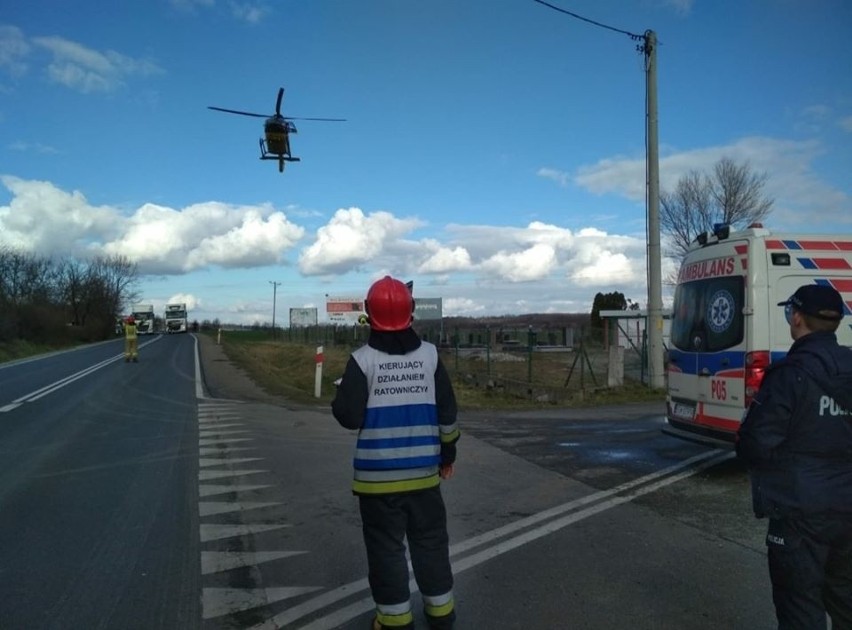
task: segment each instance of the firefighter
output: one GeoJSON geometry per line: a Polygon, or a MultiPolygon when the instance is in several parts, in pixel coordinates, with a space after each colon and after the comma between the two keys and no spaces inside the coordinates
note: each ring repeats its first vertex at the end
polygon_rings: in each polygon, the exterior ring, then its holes
{"type": "Polygon", "coordinates": [[[125,350],[124,354],[125,358],[125,362],[138,362],[138,340],[136,323],[134,318],[131,316],[126,319],[124,328],[125,340],[125,350]]]}
{"type": "Polygon", "coordinates": [[[443,630],[452,629],[455,617],[446,515],[439,481],[452,477],[459,431],[456,424],[457,406],[452,384],[433,344],[421,340],[412,327],[414,301],[409,287],[387,275],[370,286],[365,305],[371,331],[367,343],[351,354],[331,406],[334,416],[345,429],[359,430],[354,461],[353,493],[358,497],[368,564],[368,578],[376,607],[373,630],[414,628],[405,545],[407,539],[413,569],[430,629],[443,630]]]}

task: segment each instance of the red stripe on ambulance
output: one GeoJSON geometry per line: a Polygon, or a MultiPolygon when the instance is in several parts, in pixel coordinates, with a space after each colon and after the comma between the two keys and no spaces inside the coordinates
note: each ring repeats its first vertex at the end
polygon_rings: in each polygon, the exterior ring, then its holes
{"type": "Polygon", "coordinates": [[[812,261],[818,269],[824,269],[841,270],[852,269],[852,267],[848,261],[842,258],[811,258],[812,261]]]}

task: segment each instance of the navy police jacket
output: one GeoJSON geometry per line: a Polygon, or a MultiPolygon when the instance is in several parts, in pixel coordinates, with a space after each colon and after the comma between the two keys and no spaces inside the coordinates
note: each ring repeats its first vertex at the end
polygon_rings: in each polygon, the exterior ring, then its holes
{"type": "Polygon", "coordinates": [[[389,332],[372,331],[367,344],[352,353],[332,404],[333,415],[343,427],[359,430],[354,460],[353,493],[360,495],[372,495],[410,492],[438,486],[440,465],[453,464],[456,454],[455,444],[459,437],[456,421],[457,407],[451,382],[433,344],[421,341],[412,328],[401,331],[389,332]]]}
{"type": "Polygon", "coordinates": [[[795,340],[785,358],[768,368],[758,393],[746,413],[738,433],[736,452],[750,467],[755,512],[757,516],[781,517],[791,514],[840,513],[852,514],[852,349],[840,346],[833,333],[815,332],[795,340]]]}

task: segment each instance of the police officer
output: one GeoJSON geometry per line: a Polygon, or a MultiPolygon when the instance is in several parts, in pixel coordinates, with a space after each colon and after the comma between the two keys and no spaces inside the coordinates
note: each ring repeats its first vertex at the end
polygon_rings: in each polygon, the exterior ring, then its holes
{"type": "Polygon", "coordinates": [[[440,480],[452,477],[459,433],[456,422],[457,407],[452,384],[433,344],[421,340],[411,327],[414,305],[410,287],[387,275],[370,286],[365,305],[371,329],[367,344],[351,354],[332,404],[333,415],[344,428],[359,430],[354,461],[353,493],[358,496],[368,563],[368,577],[376,609],[373,630],[413,628],[405,543],[407,539],[415,576],[422,595],[427,622],[434,630],[448,630],[453,627],[455,615],[445,507],[440,488],[440,480]]]}
{"type": "Polygon", "coordinates": [[[803,285],[783,305],[793,343],[786,357],[768,368],[759,391],[747,411],[738,434],[737,454],[750,468],[755,516],[769,518],[767,538],[768,563],[779,630],[826,628],[826,611],[831,618],[834,630],[852,630],[852,349],[839,345],[835,334],[847,308],[839,292],[827,285],[803,285]]]}

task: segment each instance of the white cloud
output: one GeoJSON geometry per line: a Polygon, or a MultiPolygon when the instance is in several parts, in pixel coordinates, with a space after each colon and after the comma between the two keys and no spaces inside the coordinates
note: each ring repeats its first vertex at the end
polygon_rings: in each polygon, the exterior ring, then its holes
{"type": "Polygon", "coordinates": [[[688,15],[691,11],[695,0],[660,0],[662,5],[672,7],[678,13],[682,15],[688,15]]]}
{"type": "Polygon", "coordinates": [[[435,274],[441,274],[449,272],[467,270],[471,268],[471,260],[469,252],[463,247],[459,246],[453,247],[442,246],[435,241],[429,241],[427,247],[434,247],[434,250],[425,261],[421,263],[417,269],[418,273],[435,274]]]}
{"type": "Polygon", "coordinates": [[[186,293],[177,293],[171,295],[166,302],[166,304],[186,304],[187,311],[191,311],[203,307],[203,303],[201,299],[192,294],[186,293]]]}
{"type": "Polygon", "coordinates": [[[30,51],[30,47],[23,33],[19,28],[8,25],[0,25],[0,68],[6,71],[14,77],[22,76],[27,70],[27,65],[24,60],[30,51]]]}
{"type": "Polygon", "coordinates": [[[239,19],[253,24],[258,23],[271,12],[269,8],[260,4],[244,2],[230,2],[232,14],[239,19]]]}
{"type": "Polygon", "coordinates": [[[587,260],[587,264],[571,274],[571,280],[582,286],[610,286],[631,285],[637,282],[634,266],[628,257],[621,253],[616,253],[605,251],[595,251],[593,257],[587,260]]]}
{"type": "Polygon", "coordinates": [[[108,253],[127,255],[144,267],[162,273],[179,273],[212,266],[229,268],[259,267],[282,262],[285,251],[292,248],[304,234],[303,228],[289,222],[283,213],[274,211],[270,206],[232,206],[216,202],[210,202],[190,206],[179,211],[150,204],[141,207],[127,222],[126,232],[121,238],[107,244],[104,248],[108,253]]]}
{"type": "MultiPolygon", "coordinates": [[[[730,144],[672,153],[660,159],[660,186],[662,190],[672,190],[682,176],[692,170],[710,173],[717,161],[726,156],[738,162],[748,162],[754,171],[769,174],[765,193],[775,200],[772,222],[777,228],[794,228],[808,222],[812,225],[816,221],[847,223],[852,221],[852,201],[847,194],[824,182],[813,171],[812,164],[824,151],[823,146],[815,140],[795,141],[761,137],[747,137],[730,144]]],[[[580,168],[575,177],[575,183],[595,194],[616,194],[638,203],[645,203],[645,157],[637,158],[622,157],[602,160],[594,165],[580,168]]]]}
{"type": "Polygon", "coordinates": [[[444,316],[458,316],[460,315],[469,316],[485,312],[485,306],[469,298],[456,298],[452,297],[442,300],[442,308],[444,316]]]}
{"type": "Polygon", "coordinates": [[[553,180],[562,187],[566,187],[569,183],[570,179],[570,174],[560,170],[546,167],[542,167],[536,173],[538,176],[553,180]]]}
{"type": "Polygon", "coordinates": [[[839,127],[847,132],[852,132],[852,116],[848,116],[840,119],[838,122],[839,127]]]}
{"type": "Polygon", "coordinates": [[[81,192],[66,193],[49,182],[31,181],[3,175],[0,181],[14,195],[9,205],[0,207],[0,244],[42,254],[85,256],[101,254],[123,255],[138,263],[142,273],[177,274],[213,266],[228,268],[258,267],[282,262],[284,256],[304,235],[304,229],[290,222],[282,212],[274,210],[270,205],[252,206],[236,206],[215,202],[197,204],[178,210],[153,204],[145,204],[128,215],[110,206],[91,206],[81,192]]]}
{"type": "Polygon", "coordinates": [[[9,206],[0,206],[0,244],[44,254],[54,253],[76,255],[84,255],[90,243],[104,237],[111,238],[115,233],[116,210],[107,206],[91,206],[79,190],[68,193],[47,182],[21,179],[8,176],[0,176],[0,182],[13,194],[9,206]]]}
{"type": "MultiPolygon", "coordinates": [[[[271,13],[271,9],[269,5],[261,2],[254,2],[231,0],[229,2],[220,4],[219,6],[226,6],[230,11],[232,16],[239,20],[254,24],[261,22],[263,18],[271,13]]],[[[171,5],[177,9],[189,13],[193,13],[198,9],[206,9],[216,7],[216,0],[170,0],[171,5]]]]}
{"type": "Polygon", "coordinates": [[[58,154],[59,150],[51,146],[36,142],[31,143],[20,141],[16,141],[9,144],[8,146],[11,150],[23,152],[32,152],[40,154],[58,154]]]}
{"type": "Polygon", "coordinates": [[[594,227],[584,228],[574,233],[568,229],[533,221],[526,227],[465,226],[455,225],[447,227],[453,242],[464,246],[471,254],[473,270],[482,272],[486,278],[512,283],[537,281],[561,277],[573,278],[583,286],[595,283],[610,286],[636,287],[644,284],[645,244],[644,236],[613,235],[594,227]]]}
{"type": "Polygon", "coordinates": [[[215,5],[215,0],[170,0],[170,3],[176,8],[181,10],[190,11],[194,10],[195,7],[211,7],[215,5]]]}
{"type": "MultiPolygon", "coordinates": [[[[645,186],[646,172],[645,157],[630,158],[622,157],[604,159],[591,166],[584,166],[580,168],[574,178],[574,182],[581,187],[599,195],[604,194],[615,193],[637,202],[645,200],[645,186]]],[[[662,160],[660,169],[662,173],[662,160]]]]}
{"type": "Polygon", "coordinates": [[[365,215],[361,208],[353,208],[339,209],[332,218],[329,223],[318,230],[315,242],[303,251],[299,258],[299,268],[305,275],[321,275],[333,273],[344,273],[377,258],[403,236],[423,224],[417,219],[399,219],[387,212],[379,211],[365,215]]]}
{"type": "Polygon", "coordinates": [[[496,253],[483,262],[479,267],[485,272],[511,282],[524,282],[543,279],[548,276],[556,266],[557,262],[555,250],[551,245],[540,243],[522,251],[514,252],[507,252],[501,251],[496,253]]]}
{"type": "MultiPolygon", "coordinates": [[[[385,273],[414,280],[418,296],[443,296],[446,314],[538,312],[576,303],[581,311],[595,290],[605,287],[633,296],[644,294],[644,240],[640,237],[612,234],[591,226],[576,231],[537,221],[524,226],[453,225],[423,238],[417,233],[427,225],[414,218],[399,218],[387,211],[367,213],[358,208],[340,209],[301,251],[298,266],[290,272],[305,276],[328,275],[340,291],[360,295],[373,279],[385,273]]],[[[269,204],[240,206],[208,201],[180,208],[148,203],[131,210],[91,205],[80,191],[66,192],[50,183],[4,176],[0,180],[12,194],[10,203],[0,207],[0,246],[9,245],[40,254],[86,256],[101,254],[122,254],[139,264],[140,272],[154,283],[153,275],[188,277],[177,283],[198,286],[199,273],[217,267],[225,273],[283,263],[305,235],[305,230],[269,204]]],[[[194,290],[190,294],[180,289],[169,295],[156,288],[145,292],[161,307],[168,301],[185,301],[202,318],[250,323],[270,320],[262,300],[246,301],[241,297],[225,302],[194,290]]],[[[291,287],[307,280],[290,278],[291,287]]],[[[317,298],[307,294],[299,303],[317,298]]]]}
{"type": "Polygon", "coordinates": [[[33,43],[53,53],[53,58],[47,69],[48,74],[52,80],[67,87],[84,93],[99,92],[109,92],[121,86],[125,78],[134,75],[147,75],[163,73],[162,69],[153,62],[146,60],[137,60],[114,51],[99,52],[67,39],[55,36],[33,38],[33,43]]]}

